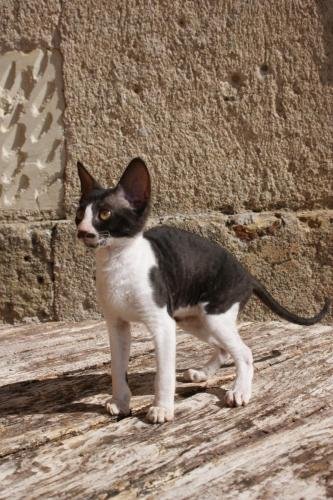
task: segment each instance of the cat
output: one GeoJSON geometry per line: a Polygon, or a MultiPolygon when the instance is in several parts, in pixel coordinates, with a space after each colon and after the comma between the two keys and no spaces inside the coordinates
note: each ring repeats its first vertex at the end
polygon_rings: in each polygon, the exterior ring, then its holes
{"type": "Polygon", "coordinates": [[[303,325],[310,325],[322,319],[329,309],[330,300],[326,299],[324,307],[316,316],[309,318],[298,317],[277,303],[261,283],[250,274],[231,253],[214,242],[186,231],[166,226],[160,226],[144,231],[150,207],[151,189],[150,175],[144,161],[136,157],[127,166],[116,187],[105,189],[96,181],[81,163],[77,164],[81,187],[81,197],[76,214],[77,236],[87,247],[96,248],[96,282],[97,296],[107,324],[111,348],[112,398],[105,403],[108,411],[111,415],[126,416],[130,414],[130,402],[131,394],[127,379],[127,372],[130,350],[130,322],[144,323],[153,338],[156,353],[157,371],[155,381],[155,399],[147,414],[148,422],[161,423],[172,420],[174,416],[176,323],[214,348],[213,356],[200,370],[190,369],[184,373],[185,380],[200,382],[207,380],[223,365],[229,354],[233,359],[236,369],[236,377],[232,388],[226,392],[225,401],[229,407],[245,405],[250,401],[253,372],[253,362],[251,350],[242,340],[237,329],[237,316],[253,293],[270,309],[286,320],[303,325]]]}

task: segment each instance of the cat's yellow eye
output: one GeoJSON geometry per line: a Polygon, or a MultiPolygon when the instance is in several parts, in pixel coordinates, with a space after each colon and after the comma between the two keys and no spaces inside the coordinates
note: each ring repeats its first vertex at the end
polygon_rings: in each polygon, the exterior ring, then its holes
{"type": "Polygon", "coordinates": [[[78,208],[76,213],[76,217],[78,220],[82,220],[84,216],[84,211],[85,213],[84,209],[80,208],[78,208]]]}
{"type": "Polygon", "coordinates": [[[99,213],[99,218],[104,221],[108,220],[111,216],[111,211],[107,209],[101,209],[99,213]]]}

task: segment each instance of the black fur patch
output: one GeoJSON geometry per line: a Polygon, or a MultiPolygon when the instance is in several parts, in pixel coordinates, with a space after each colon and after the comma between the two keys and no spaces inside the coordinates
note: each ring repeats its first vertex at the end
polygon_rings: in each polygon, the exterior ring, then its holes
{"type": "Polygon", "coordinates": [[[194,306],[200,303],[207,303],[206,308],[207,313],[216,314],[225,312],[236,302],[240,302],[240,308],[244,307],[253,290],[253,279],[233,255],[219,245],[200,236],[189,232],[170,227],[162,226],[145,231],[144,236],[151,244],[158,262],[158,269],[154,267],[149,274],[154,291],[155,303],[161,307],[166,305],[171,316],[178,307],[194,306]]]}
{"type": "MultiPolygon", "coordinates": [[[[163,276],[159,268],[155,266],[150,270],[149,278],[153,287],[154,299],[156,304],[160,307],[164,307],[168,302],[168,295],[163,276]]],[[[169,311],[169,306],[168,309],[169,311]]]]}

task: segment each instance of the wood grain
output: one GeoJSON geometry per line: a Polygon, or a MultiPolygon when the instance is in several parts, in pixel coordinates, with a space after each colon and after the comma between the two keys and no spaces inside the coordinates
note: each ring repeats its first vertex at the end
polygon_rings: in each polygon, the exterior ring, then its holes
{"type": "Polygon", "coordinates": [[[103,405],[111,390],[109,371],[109,348],[104,323],[91,321],[79,324],[59,323],[0,328],[0,498],[106,498],[110,497],[179,499],[194,498],[310,498],[330,498],[333,494],[333,412],[332,407],[333,377],[332,326],[318,325],[306,328],[279,322],[244,324],[241,329],[243,337],[253,350],[255,361],[255,371],[253,397],[248,407],[237,409],[225,408],[222,397],[234,377],[234,366],[230,363],[207,383],[187,384],[182,379],[182,372],[189,367],[201,366],[209,355],[211,349],[180,331],[178,335],[176,417],[175,422],[154,426],[145,422],[145,413],[152,399],[155,364],[152,341],[141,327],[134,327],[129,380],[133,395],[133,417],[117,421],[106,413],[103,405]]]}

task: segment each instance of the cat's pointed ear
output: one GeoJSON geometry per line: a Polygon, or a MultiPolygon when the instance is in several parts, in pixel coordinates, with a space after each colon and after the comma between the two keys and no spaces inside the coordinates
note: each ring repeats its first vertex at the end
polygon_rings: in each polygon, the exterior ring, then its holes
{"type": "Polygon", "coordinates": [[[80,179],[81,187],[81,192],[84,196],[94,189],[96,189],[101,188],[100,184],[95,181],[95,180],[80,161],[77,162],[78,174],[80,179]]]}
{"type": "Polygon", "coordinates": [[[151,191],[151,187],[150,174],[144,161],[140,158],[134,158],[129,164],[122,175],[118,185],[121,186],[124,195],[127,200],[134,208],[143,210],[149,203],[151,191]]]}

